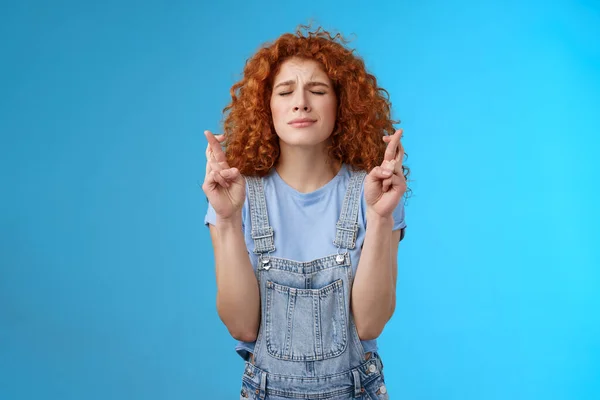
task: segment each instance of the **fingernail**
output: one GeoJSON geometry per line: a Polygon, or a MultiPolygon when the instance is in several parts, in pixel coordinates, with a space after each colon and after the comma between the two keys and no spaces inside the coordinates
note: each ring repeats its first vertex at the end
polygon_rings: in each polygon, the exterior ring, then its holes
{"type": "Polygon", "coordinates": [[[383,173],[385,176],[389,176],[391,175],[391,171],[387,170],[384,170],[383,173]]]}

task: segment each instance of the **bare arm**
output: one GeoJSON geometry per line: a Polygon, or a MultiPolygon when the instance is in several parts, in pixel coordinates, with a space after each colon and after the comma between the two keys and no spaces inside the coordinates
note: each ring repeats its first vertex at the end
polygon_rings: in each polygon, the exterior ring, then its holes
{"type": "Polygon", "coordinates": [[[256,341],[260,320],[260,300],[258,283],[251,264],[244,239],[242,229],[241,215],[228,219],[217,218],[216,226],[210,226],[210,230],[215,257],[217,290],[217,296],[216,303],[219,316],[228,329],[230,333],[235,339],[248,342],[256,341]]]}
{"type": "Polygon", "coordinates": [[[388,143],[382,165],[374,168],[365,179],[364,193],[367,206],[366,217],[367,225],[361,258],[359,262],[355,280],[353,284],[351,301],[354,318],[359,337],[363,340],[372,340],[378,337],[393,314],[395,308],[397,267],[397,255],[401,230],[393,231],[394,219],[392,214],[406,190],[406,182],[402,173],[402,160],[404,153],[400,140],[403,130],[399,130],[392,136],[383,138],[388,143]]]}
{"type": "Polygon", "coordinates": [[[396,300],[397,254],[401,230],[392,231],[393,220],[366,217],[368,222],[362,253],[352,291],[352,307],[355,322],[360,339],[365,340],[377,339],[394,313],[396,300]]]}
{"type": "Polygon", "coordinates": [[[256,340],[260,318],[260,301],[258,284],[247,251],[242,229],[242,210],[245,199],[245,180],[237,168],[230,168],[220,144],[222,136],[216,137],[206,130],[208,145],[206,152],[207,159],[206,174],[203,189],[217,216],[215,224],[210,226],[210,231],[215,258],[216,269],[217,295],[216,303],[219,316],[231,334],[235,339],[250,342],[256,340]]]}

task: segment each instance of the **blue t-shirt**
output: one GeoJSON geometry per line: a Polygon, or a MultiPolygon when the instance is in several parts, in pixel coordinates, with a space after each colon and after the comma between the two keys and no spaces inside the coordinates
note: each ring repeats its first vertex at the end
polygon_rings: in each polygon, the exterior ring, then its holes
{"type": "MultiPolygon", "coordinates": [[[[337,253],[337,248],[333,243],[336,232],[336,224],[339,218],[344,198],[351,174],[347,166],[343,165],[337,175],[321,188],[309,193],[301,193],[285,183],[274,168],[264,179],[264,188],[269,222],[274,232],[275,251],[270,254],[274,257],[285,258],[300,262],[306,262],[337,253]]],[[[361,193],[361,204],[358,217],[359,228],[355,248],[350,251],[353,272],[355,276],[365,236],[366,224],[366,202],[362,186],[361,193]]],[[[242,211],[242,221],[246,245],[252,264],[256,269],[258,257],[253,251],[255,247],[251,234],[251,223],[248,197],[247,196],[242,211]]],[[[404,218],[404,202],[402,198],[393,213],[394,221],[393,230],[404,229],[406,225],[404,218]]],[[[239,342],[236,350],[244,357],[246,351],[253,352],[254,343],[239,342]]],[[[216,223],[216,214],[210,203],[204,220],[206,225],[216,223]]],[[[365,352],[377,350],[376,341],[362,341],[365,352]]],[[[246,194],[248,189],[246,184],[246,194]]]]}

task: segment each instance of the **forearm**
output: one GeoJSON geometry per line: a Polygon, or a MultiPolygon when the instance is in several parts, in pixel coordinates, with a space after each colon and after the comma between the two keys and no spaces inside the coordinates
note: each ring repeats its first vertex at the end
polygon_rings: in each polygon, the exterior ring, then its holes
{"type": "Polygon", "coordinates": [[[367,213],[367,227],[362,252],[353,286],[351,299],[353,314],[359,337],[364,340],[368,340],[377,338],[392,315],[395,303],[395,278],[393,273],[392,244],[393,217],[384,218],[367,213]]]}
{"type": "Polygon", "coordinates": [[[250,342],[255,340],[258,330],[260,319],[260,300],[258,284],[247,251],[242,230],[241,214],[234,218],[228,219],[217,218],[216,226],[214,230],[213,238],[216,268],[217,294],[217,312],[233,337],[237,339],[250,342]]]}

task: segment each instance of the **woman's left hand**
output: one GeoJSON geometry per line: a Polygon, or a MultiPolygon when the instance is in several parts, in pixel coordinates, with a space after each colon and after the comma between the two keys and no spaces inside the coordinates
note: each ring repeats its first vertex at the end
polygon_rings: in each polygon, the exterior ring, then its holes
{"type": "Polygon", "coordinates": [[[406,181],[403,174],[402,163],[404,151],[401,141],[403,132],[400,128],[391,136],[384,136],[383,140],[388,143],[381,166],[373,168],[366,178],[364,186],[364,192],[368,210],[372,211],[382,217],[390,217],[407,189],[406,181]]]}

